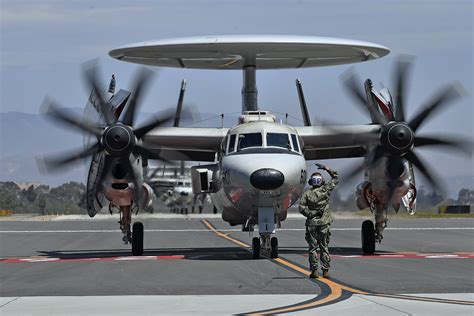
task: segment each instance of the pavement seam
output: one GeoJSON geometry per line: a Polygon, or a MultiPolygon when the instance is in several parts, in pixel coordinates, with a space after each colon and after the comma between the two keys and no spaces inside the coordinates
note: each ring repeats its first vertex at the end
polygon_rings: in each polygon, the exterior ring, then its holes
{"type": "Polygon", "coordinates": [[[2,308],[7,305],[21,298],[21,296],[19,297],[17,297],[7,302],[0,306],[0,308],[2,308]]]}
{"type": "Polygon", "coordinates": [[[394,294],[372,293],[368,293],[368,295],[388,298],[404,300],[419,301],[435,303],[441,303],[448,304],[461,305],[474,306],[474,301],[455,300],[451,299],[434,298],[430,297],[410,296],[406,295],[394,294]]]}
{"type": "Polygon", "coordinates": [[[390,306],[383,304],[379,302],[377,302],[361,295],[360,295],[356,297],[358,297],[364,300],[371,302],[380,306],[386,307],[386,308],[394,310],[409,316],[412,316],[413,314],[406,312],[390,306]]]}

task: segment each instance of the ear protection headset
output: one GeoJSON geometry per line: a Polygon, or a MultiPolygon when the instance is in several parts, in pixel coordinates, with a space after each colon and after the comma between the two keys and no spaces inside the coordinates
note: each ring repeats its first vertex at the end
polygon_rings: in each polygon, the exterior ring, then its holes
{"type": "Polygon", "coordinates": [[[311,186],[316,186],[318,187],[323,185],[325,181],[324,180],[323,176],[319,173],[318,174],[317,172],[312,174],[308,181],[308,184],[311,186]]]}

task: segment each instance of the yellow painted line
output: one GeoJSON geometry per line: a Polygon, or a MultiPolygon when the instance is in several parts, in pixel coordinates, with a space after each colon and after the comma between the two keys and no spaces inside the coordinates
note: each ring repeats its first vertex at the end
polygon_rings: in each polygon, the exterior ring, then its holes
{"type": "Polygon", "coordinates": [[[247,244],[233,238],[217,230],[206,220],[202,220],[202,221],[207,228],[211,231],[217,235],[230,241],[244,248],[250,248],[251,246],[247,244]]]}
{"type": "MultiPolygon", "coordinates": [[[[217,235],[222,237],[226,239],[245,248],[251,248],[251,246],[238,240],[227,235],[219,231],[212,226],[206,219],[202,221],[206,227],[217,235]]],[[[324,278],[322,278],[317,280],[325,283],[329,286],[336,286],[348,291],[359,294],[370,294],[367,292],[361,291],[335,282],[324,278]]],[[[290,268],[296,271],[309,276],[310,271],[294,264],[284,259],[280,258],[273,259],[273,260],[290,268]]]]}
{"type": "MultiPolygon", "coordinates": [[[[291,307],[273,309],[263,313],[258,314],[248,314],[251,315],[260,315],[280,313],[295,311],[308,308],[314,307],[339,299],[342,295],[342,290],[344,290],[359,294],[368,294],[368,293],[346,286],[337,283],[328,279],[323,278],[319,278],[318,281],[326,284],[330,289],[330,294],[322,299],[305,304],[291,307]]],[[[220,232],[210,224],[207,220],[203,220],[204,225],[211,231],[217,235],[230,241],[242,247],[247,248],[251,248],[251,246],[220,232]]],[[[272,260],[293,270],[303,274],[309,276],[310,271],[294,264],[284,259],[280,258],[272,259],[272,260]]]]}
{"type": "MultiPolygon", "coordinates": [[[[318,281],[324,283],[329,286],[332,290],[336,290],[334,289],[338,288],[351,292],[359,294],[368,294],[370,293],[366,292],[337,283],[329,279],[323,278],[318,278],[318,281]]],[[[309,270],[300,267],[289,262],[284,259],[280,258],[274,259],[274,260],[294,270],[309,276],[310,272],[309,270]]]]}
{"type": "Polygon", "coordinates": [[[280,308],[272,309],[261,313],[249,314],[246,315],[252,315],[254,316],[259,315],[271,315],[279,313],[283,313],[301,310],[304,309],[311,308],[336,300],[341,297],[342,293],[342,291],[340,287],[335,287],[337,288],[332,289],[330,294],[324,298],[323,299],[308,303],[291,307],[280,308]]]}
{"type": "MultiPolygon", "coordinates": [[[[330,294],[322,299],[301,305],[290,307],[272,309],[261,313],[247,314],[250,315],[268,315],[296,311],[309,308],[313,308],[326,303],[334,301],[340,298],[343,290],[356,294],[377,296],[397,299],[414,300],[430,302],[444,303],[470,305],[474,305],[474,302],[468,301],[462,301],[424,297],[413,297],[401,295],[371,293],[359,290],[336,282],[325,278],[318,278],[318,281],[327,285],[330,289],[330,294]]],[[[227,235],[219,231],[206,220],[202,220],[202,221],[208,229],[217,235],[230,241],[244,248],[251,248],[251,246],[227,235]]],[[[310,271],[292,263],[282,258],[271,259],[293,270],[303,274],[309,276],[310,271]]]]}
{"type": "MultiPolygon", "coordinates": [[[[303,309],[311,308],[330,302],[334,301],[340,298],[342,294],[342,287],[338,284],[330,280],[326,279],[319,279],[317,280],[329,286],[330,290],[330,294],[323,298],[323,299],[304,304],[291,307],[280,308],[272,309],[262,313],[250,314],[248,315],[267,315],[297,311],[303,309]]],[[[309,276],[310,271],[302,268],[284,259],[280,258],[273,259],[273,260],[294,270],[309,276]]]]}

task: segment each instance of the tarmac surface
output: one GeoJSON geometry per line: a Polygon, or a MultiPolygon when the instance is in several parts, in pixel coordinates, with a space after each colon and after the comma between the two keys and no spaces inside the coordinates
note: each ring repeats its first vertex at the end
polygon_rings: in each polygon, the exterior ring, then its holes
{"type": "Polygon", "coordinates": [[[61,314],[132,314],[138,311],[142,314],[275,314],[284,313],[309,314],[335,312],[339,315],[364,314],[439,314],[473,315],[474,308],[474,219],[415,219],[391,220],[383,241],[374,256],[363,256],[360,250],[360,227],[363,219],[337,219],[332,226],[331,246],[332,262],[330,279],[309,280],[307,246],[304,237],[304,220],[300,218],[289,218],[277,232],[280,246],[280,256],[277,260],[264,257],[254,261],[249,248],[251,237],[249,232],[240,232],[239,227],[230,227],[219,218],[163,218],[145,217],[141,220],[145,226],[145,254],[139,258],[131,256],[129,245],[123,245],[116,217],[102,219],[0,221],[0,315],[26,314],[32,311],[40,315],[61,314]]]}

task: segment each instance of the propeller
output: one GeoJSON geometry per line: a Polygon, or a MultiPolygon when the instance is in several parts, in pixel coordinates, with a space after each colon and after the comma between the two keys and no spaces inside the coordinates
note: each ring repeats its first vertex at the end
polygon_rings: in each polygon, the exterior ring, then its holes
{"type": "Polygon", "coordinates": [[[125,110],[121,118],[116,118],[111,108],[107,103],[99,87],[98,72],[97,65],[89,63],[84,67],[83,74],[86,85],[91,89],[96,98],[98,105],[98,110],[104,119],[104,125],[88,121],[71,112],[66,110],[50,97],[46,97],[42,105],[42,111],[49,119],[57,124],[95,136],[97,140],[87,148],[60,155],[37,158],[37,162],[39,170],[46,173],[53,172],[98,153],[105,153],[105,159],[100,182],[101,184],[111,169],[115,178],[122,179],[127,178],[132,181],[139,197],[141,190],[140,177],[133,166],[136,156],[141,155],[147,158],[156,159],[168,162],[165,158],[161,157],[159,151],[154,150],[151,146],[143,142],[142,138],[152,130],[166,124],[174,119],[175,112],[168,111],[156,116],[148,122],[138,127],[134,127],[135,117],[144,94],[151,80],[153,72],[143,67],[138,71],[134,81],[132,93],[125,110]]]}
{"type": "Polygon", "coordinates": [[[380,111],[367,100],[359,89],[359,81],[353,71],[345,73],[342,78],[344,87],[355,100],[357,105],[367,113],[369,113],[373,123],[381,124],[381,132],[377,134],[381,137],[377,142],[373,142],[370,135],[365,136],[367,143],[371,143],[376,146],[368,149],[368,156],[362,165],[358,165],[351,169],[346,178],[347,180],[353,178],[361,171],[375,164],[385,156],[387,162],[386,169],[389,180],[387,184],[389,188],[389,202],[392,198],[394,192],[399,183],[399,179],[404,169],[403,164],[405,160],[413,164],[435,189],[440,190],[441,188],[434,173],[427,163],[420,158],[415,151],[416,147],[437,146],[447,146],[471,155],[472,145],[470,141],[462,138],[437,135],[418,135],[419,128],[429,120],[435,113],[448,107],[450,103],[460,97],[462,90],[458,84],[449,84],[442,89],[428,101],[414,117],[408,120],[406,118],[406,88],[408,75],[412,66],[412,58],[401,56],[395,66],[394,77],[395,87],[394,116],[392,120],[387,119],[380,111]]]}

